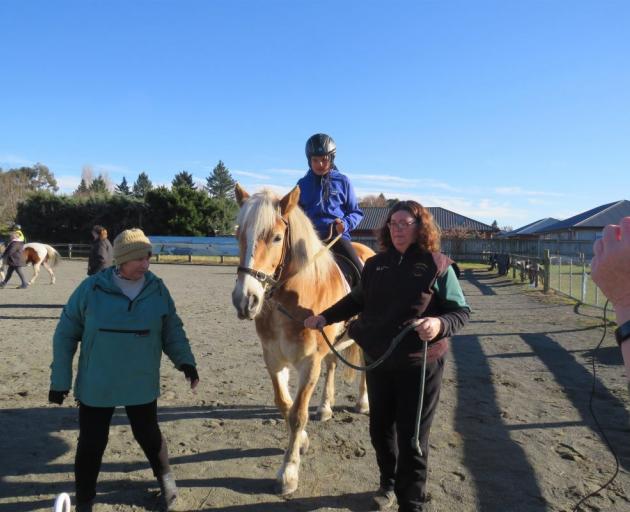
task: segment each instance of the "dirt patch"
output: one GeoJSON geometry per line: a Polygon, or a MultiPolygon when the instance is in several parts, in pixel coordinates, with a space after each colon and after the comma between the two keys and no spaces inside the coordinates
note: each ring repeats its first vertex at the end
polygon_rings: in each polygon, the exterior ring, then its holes
{"type": "MultiPolygon", "coordinates": [[[[589,413],[593,348],[602,336],[596,316],[589,312],[588,322],[568,304],[525,293],[524,287],[482,270],[467,270],[462,284],[473,311],[471,324],[454,340],[430,443],[429,511],[568,511],[582,495],[595,489],[612,474],[614,463],[589,413]]],[[[274,480],[287,440],[286,429],[273,404],[272,392],[252,322],[237,321],[230,299],[235,268],[173,265],[155,265],[151,268],[166,281],[175,299],[198,360],[201,383],[196,393],[190,393],[182,374],[164,360],[159,412],[181,494],[178,510],[273,511],[370,511],[370,493],[378,486],[378,474],[368,434],[367,417],[351,412],[357,387],[337,380],[337,405],[334,418],[328,423],[309,422],[311,449],[302,459],[300,486],[292,497],[284,500],[273,493],[274,480]]],[[[29,290],[0,289],[0,507],[9,512],[49,510],[56,493],[73,491],[73,460],[77,434],[77,410],[70,405],[62,407],[47,405],[52,334],[64,302],[84,276],[85,263],[63,261],[57,269],[57,285],[49,286],[45,275],[29,290]]],[[[629,511],[630,435],[627,392],[618,350],[610,333],[596,356],[598,380],[594,408],[620,458],[621,472],[613,486],[589,502],[592,510],[629,511]]],[[[157,509],[157,487],[122,411],[115,415],[98,485],[98,510],[128,511],[157,509]]],[[[312,405],[320,399],[319,387],[312,405]]]]}

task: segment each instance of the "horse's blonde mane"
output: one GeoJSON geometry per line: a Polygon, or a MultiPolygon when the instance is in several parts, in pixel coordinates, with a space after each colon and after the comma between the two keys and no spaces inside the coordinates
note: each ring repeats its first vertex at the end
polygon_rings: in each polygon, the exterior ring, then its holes
{"type": "MultiPolygon", "coordinates": [[[[293,272],[299,272],[301,278],[309,280],[321,280],[335,268],[333,258],[328,250],[314,258],[321,250],[323,246],[311,222],[301,209],[297,205],[289,214],[288,220],[290,231],[290,259],[293,272]]],[[[253,194],[242,206],[237,219],[239,230],[246,234],[248,240],[257,240],[269,234],[275,225],[280,214],[279,203],[280,199],[271,190],[265,189],[260,192],[253,194]]]]}

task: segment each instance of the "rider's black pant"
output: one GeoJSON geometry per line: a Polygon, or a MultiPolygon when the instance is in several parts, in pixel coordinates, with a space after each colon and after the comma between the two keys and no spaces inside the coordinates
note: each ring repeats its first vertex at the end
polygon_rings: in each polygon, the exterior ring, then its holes
{"type": "Polygon", "coordinates": [[[363,268],[363,262],[359,258],[350,240],[342,237],[333,245],[331,249],[332,251],[345,257],[351,261],[360,273],[363,268]]]}

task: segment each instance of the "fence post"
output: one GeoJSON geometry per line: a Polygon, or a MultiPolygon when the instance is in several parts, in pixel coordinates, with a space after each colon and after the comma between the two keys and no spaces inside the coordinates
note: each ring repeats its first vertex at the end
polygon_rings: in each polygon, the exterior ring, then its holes
{"type": "Polygon", "coordinates": [[[573,298],[572,291],[572,258],[570,258],[569,261],[569,296],[573,298]]]}
{"type": "Polygon", "coordinates": [[[188,254],[188,262],[191,263],[192,261],[192,252],[188,254]]]}
{"type": "Polygon", "coordinates": [[[586,269],[586,265],[584,256],[582,253],[582,271],[581,292],[581,302],[585,304],[586,292],[587,280],[586,269]]]}
{"type": "Polygon", "coordinates": [[[69,244],[68,247],[68,258],[71,259],[72,259],[72,244],[69,244]]]}
{"type": "Polygon", "coordinates": [[[548,293],[550,289],[550,250],[546,249],[544,252],[544,293],[548,293]]]}

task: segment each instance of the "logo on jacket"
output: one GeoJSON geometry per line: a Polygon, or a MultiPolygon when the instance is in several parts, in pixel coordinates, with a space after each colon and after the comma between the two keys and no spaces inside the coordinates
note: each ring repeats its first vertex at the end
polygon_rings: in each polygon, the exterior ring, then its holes
{"type": "Polygon", "coordinates": [[[386,270],[390,267],[387,265],[379,265],[381,266],[377,266],[376,269],[377,272],[385,270],[386,270]]]}
{"type": "Polygon", "coordinates": [[[413,275],[417,277],[421,276],[428,270],[428,266],[426,264],[422,263],[415,263],[413,267],[413,272],[412,270],[413,275]]]}

